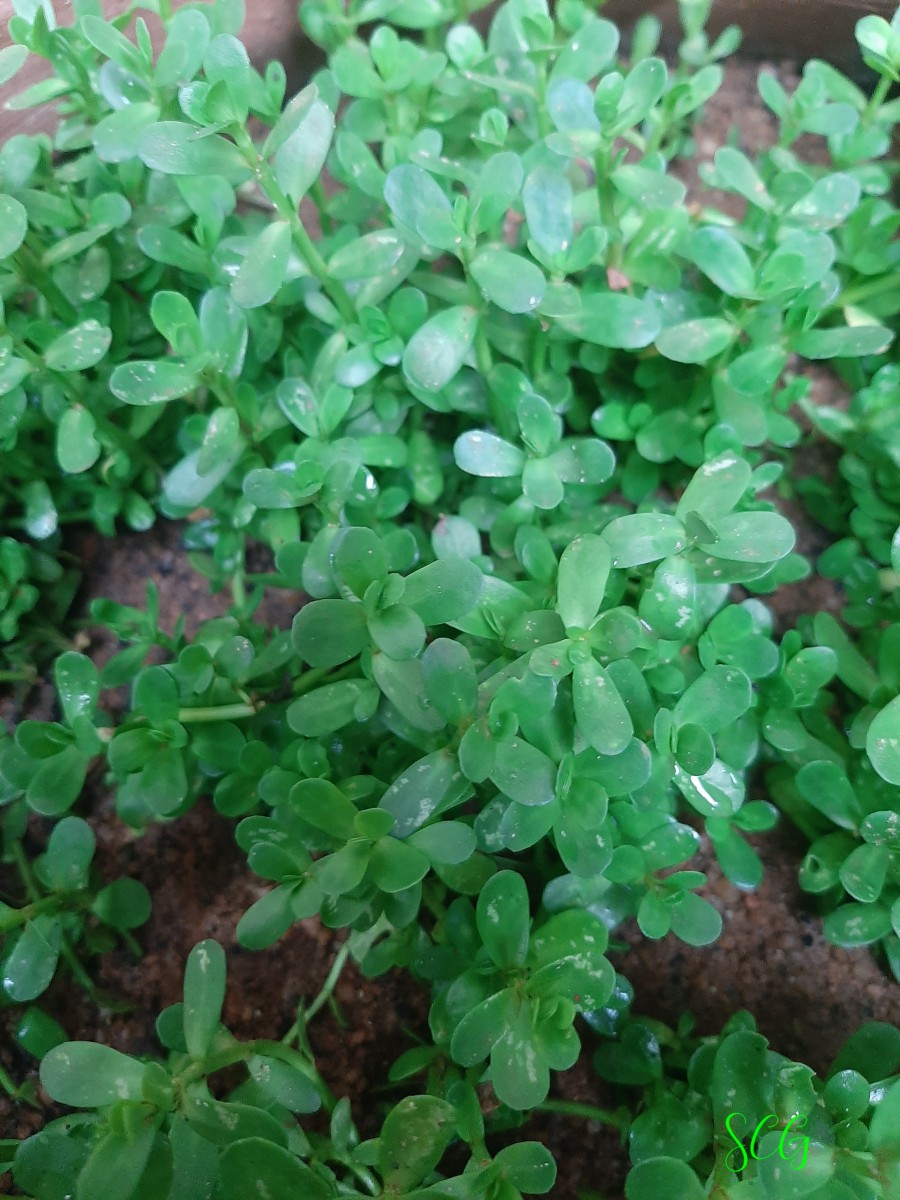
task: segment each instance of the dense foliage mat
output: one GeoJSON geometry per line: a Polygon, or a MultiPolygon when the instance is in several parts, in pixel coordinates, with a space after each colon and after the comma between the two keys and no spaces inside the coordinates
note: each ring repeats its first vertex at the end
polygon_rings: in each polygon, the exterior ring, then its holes
{"type": "Polygon", "coordinates": [[[763,868],[749,840],[786,815],[811,842],[799,872],[837,946],[870,946],[900,980],[900,428],[895,333],[900,305],[900,246],[890,139],[900,115],[900,19],[862,18],[856,40],[878,80],[871,97],[826,63],[809,61],[793,95],[762,72],[759,93],[778,124],[777,144],[754,160],[724,144],[699,175],[744,207],[740,219],[687,195],[677,164],[695,153],[691,124],[718,89],[738,31],[707,39],[708,0],[679,0],[684,36],[675,67],[656,57],[658,22],[642,18],[624,55],[617,28],[580,0],[507,0],[483,37],[468,20],[472,0],[302,0],[299,18],[328,64],[286,104],[284,69],[254,70],[240,40],[241,0],[183,5],[147,0],[108,22],[97,0],[74,0],[74,26],[58,29],[48,0],[15,0],[0,76],[5,82],[35,53],[54,69],[9,105],[58,104],[56,134],[10,137],[0,151],[0,621],[4,679],[25,693],[39,671],[53,672],[59,719],[20,721],[0,739],[3,860],[20,875],[21,895],[0,906],[3,1003],[26,1005],[17,1034],[50,1098],[77,1111],[2,1149],[18,1189],[40,1200],[239,1200],[368,1195],[500,1200],[553,1190],[556,1166],[544,1145],[520,1140],[492,1154],[492,1137],[548,1103],[551,1075],[575,1064],[586,1027],[620,1107],[584,1111],[617,1127],[631,1152],[627,1199],[895,1200],[900,1194],[900,1029],[872,1023],[853,1036],[824,1081],[770,1049],[743,1012],[713,1038],[632,1015],[632,989],[605,957],[611,934],[630,917],[647,938],[711,944],[723,925],[692,862],[705,841],[733,885],[755,888],[763,868]],[[308,916],[347,934],[326,987],[281,1041],[238,1041],[220,1024],[226,961],[217,942],[200,942],[186,963],[183,1001],[159,1015],[160,1057],[145,1061],[66,1036],[36,1002],[60,968],[92,988],[84,957],[136,936],[152,900],[136,880],[96,878],[92,826],[78,814],[88,773],[109,781],[119,818],[138,832],[211,799],[268,889],[238,923],[240,944],[260,952],[308,916]],[[122,644],[102,671],[60,631],[78,580],[61,535],[66,522],[145,531],[159,518],[185,518],[190,560],[232,607],[194,632],[161,630],[152,586],[144,610],[99,600],[91,612],[122,644]],[[411,1089],[367,1142],[318,1074],[306,1030],[350,955],[371,977],[400,966],[431,988],[430,1043],[408,1051],[390,1073],[411,1089]],[[844,612],[802,614],[780,634],[764,597],[816,570],[844,584],[844,612]],[[799,553],[779,501],[799,495],[835,539],[815,566],[799,553]],[[803,364],[829,359],[853,396],[845,408],[814,404],[803,364]],[[833,479],[794,474],[805,422],[835,447],[833,479]],[[256,615],[267,588],[306,594],[290,631],[270,630],[256,615]],[[796,153],[801,135],[817,138],[817,166],[796,153]],[[23,849],[29,826],[46,847],[32,862],[23,849]]]}

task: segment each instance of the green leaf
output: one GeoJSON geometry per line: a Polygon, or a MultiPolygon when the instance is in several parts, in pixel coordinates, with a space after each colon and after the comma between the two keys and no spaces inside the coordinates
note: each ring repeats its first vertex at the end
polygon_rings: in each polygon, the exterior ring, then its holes
{"type": "Polygon", "coordinates": [[[91,906],[91,911],[106,924],[115,929],[126,930],[145,924],[151,913],[151,899],[145,886],[138,880],[126,878],[113,881],[98,892],[91,906]]]}
{"type": "Polygon", "coordinates": [[[655,340],[656,347],[663,356],[680,363],[699,364],[707,362],[721,353],[730,345],[737,331],[734,325],[724,319],[708,317],[685,321],[666,327],[655,340]]]}
{"type": "Polygon", "coordinates": [[[656,309],[647,302],[619,293],[603,293],[581,294],[578,312],[557,319],[560,326],[568,332],[592,344],[621,349],[640,349],[650,344],[660,333],[661,321],[656,309]]]}
{"type": "Polygon", "coordinates": [[[291,887],[279,886],[266,893],[243,914],[238,923],[236,933],[240,945],[250,950],[264,949],[276,942],[294,922],[291,887]]]}
{"type": "Polygon", "coordinates": [[[87,886],[89,870],[96,846],[96,840],[90,826],[78,817],[66,817],[55,825],[48,841],[47,850],[41,862],[41,876],[54,891],[68,891],[87,886]]]}
{"type": "Polygon", "coordinates": [[[520,157],[508,150],[494,155],[484,163],[469,197],[470,211],[470,229],[476,234],[486,232],[503,219],[514,203],[522,187],[523,169],[520,157]]]}
{"type": "Polygon", "coordinates": [[[851,1069],[859,1073],[869,1082],[879,1081],[900,1070],[900,1028],[893,1024],[875,1021],[866,1021],[847,1039],[831,1067],[830,1075],[851,1069]]]}
{"type": "Polygon", "coordinates": [[[354,721],[364,720],[374,713],[379,692],[370,684],[362,680],[341,680],[314,690],[294,701],[287,709],[286,720],[291,729],[305,737],[314,738],[333,733],[354,721]]]}
{"type": "Polygon", "coordinates": [[[246,257],[231,287],[231,295],[235,302],[245,309],[257,308],[269,303],[280,289],[284,281],[291,245],[291,228],[287,221],[275,221],[268,224],[249,246],[246,257]]]}
{"type": "Polygon", "coordinates": [[[84,370],[96,365],[105,355],[112,341],[112,331],[95,320],[88,320],[59,336],[47,348],[44,353],[44,361],[49,369],[66,373],[84,370]]]}
{"type": "Polygon", "coordinates": [[[50,916],[44,915],[26,922],[19,937],[3,965],[2,985],[6,996],[14,1002],[23,1003],[34,999],[45,991],[52,979],[58,962],[62,932],[56,920],[50,916]]]}
{"type": "Polygon", "coordinates": [[[332,255],[328,263],[328,272],[331,277],[342,281],[368,279],[391,271],[403,255],[406,243],[393,229],[379,229],[371,232],[344,245],[332,255]]]}
{"type": "Polygon", "coordinates": [[[497,873],[486,882],[478,898],[476,909],[476,922],[479,934],[493,962],[502,970],[511,970],[524,964],[528,949],[531,920],[528,895],[524,879],[515,871],[505,870],[497,873]]]}
{"type": "Polygon", "coordinates": [[[789,521],[776,512],[756,512],[738,513],[716,519],[713,525],[717,538],[713,543],[697,539],[704,552],[715,558],[745,563],[764,563],[777,561],[791,552],[795,542],[795,532],[789,521]]]}
{"type": "Polygon", "coordinates": [[[841,882],[848,893],[856,900],[867,904],[876,902],[882,893],[891,859],[890,852],[886,846],[864,844],[856,848],[841,865],[839,876],[841,882]]]}
{"type": "Polygon", "coordinates": [[[186,364],[173,359],[164,359],[155,361],[134,361],[118,365],[111,375],[109,386],[112,393],[124,403],[137,406],[157,404],[185,396],[198,386],[199,380],[194,370],[186,364]]]}
{"type": "Polygon", "coordinates": [[[196,944],[189,954],[185,971],[184,983],[183,1030],[188,1052],[193,1059],[201,1059],[209,1053],[221,1019],[221,1011],[225,996],[226,970],[225,954],[220,944],[210,938],[196,944]]]}
{"type": "Polygon", "coordinates": [[[893,700],[877,714],[869,726],[866,736],[866,751],[873,766],[880,776],[891,784],[900,785],[900,697],[893,700]]]}
{"type": "Polygon", "coordinates": [[[54,666],[54,679],[67,723],[72,724],[77,717],[84,715],[91,716],[95,710],[99,697],[99,674],[93,662],[85,655],[72,651],[66,651],[56,659],[54,666]]]}
{"type": "Polygon", "coordinates": [[[716,664],[698,677],[680,697],[672,712],[676,727],[689,722],[700,726],[709,733],[714,734],[734,723],[750,708],[752,701],[752,689],[750,680],[744,672],[737,668],[716,664]]]}
{"type": "Polygon", "coordinates": [[[300,1196],[314,1200],[327,1200],[333,1193],[326,1181],[287,1150],[261,1137],[250,1137],[235,1141],[226,1146],[220,1161],[219,1186],[224,1200],[247,1200],[251,1197],[259,1197],[268,1200],[296,1200],[300,1196]]]}
{"type": "Polygon", "coordinates": [[[105,163],[119,163],[128,161],[138,156],[137,145],[139,137],[144,130],[157,122],[159,117],[159,109],[156,104],[138,101],[111,113],[100,120],[93,129],[93,145],[98,158],[105,163]]]}
{"type": "Polygon", "coordinates": [[[14,77],[26,62],[29,54],[28,47],[24,45],[9,45],[0,50],[0,87],[14,77]]]}
{"type": "MultiPolygon", "coordinates": [[[[0,259],[5,259],[18,250],[24,240],[28,227],[28,217],[26,209],[19,201],[12,197],[4,194],[0,194],[0,259]]],[[[7,51],[14,47],[6,47],[7,51]]]]}
{"type": "Polygon", "coordinates": [[[886,1163],[890,1154],[896,1161],[900,1156],[900,1083],[894,1081],[875,1108],[870,1127],[869,1146],[886,1163]]]}
{"type": "Polygon", "coordinates": [[[464,306],[448,307],[431,317],[411,338],[404,351],[402,361],[403,372],[412,385],[427,392],[438,392],[455,378],[466,359],[474,340],[478,318],[477,310],[464,306]]]}
{"type": "Polygon", "coordinates": [[[673,933],[688,944],[695,946],[707,945],[717,940],[722,930],[722,919],[718,911],[706,900],[690,891],[683,891],[669,909],[670,926],[673,933]]]}
{"type": "Polygon", "coordinates": [[[95,436],[97,428],[94,416],[86,409],[79,404],[65,410],[58,427],[56,449],[58,462],[62,470],[71,474],[81,474],[95,464],[102,452],[102,446],[95,436]]]}
{"type": "Polygon", "coordinates": [[[450,1104],[434,1096],[411,1096],[405,1098],[392,1108],[384,1122],[378,1142],[378,1164],[386,1188],[398,1194],[410,1191],[435,1169],[455,1134],[456,1112],[450,1104]]]}
{"type": "Polygon", "coordinates": [[[751,297],[755,290],[755,273],[749,257],[740,242],[728,231],[719,227],[712,226],[696,230],[687,242],[687,255],[714,284],[728,296],[743,298],[751,297]]]}
{"type": "Polygon", "coordinates": [[[495,1046],[491,1056],[491,1081],[498,1099],[515,1110],[527,1110],[541,1103],[546,1097],[549,1090],[549,1072],[547,1064],[536,1043],[535,1018],[532,1006],[523,1004],[510,1026],[495,1046]]]}
{"type": "Polygon", "coordinates": [[[550,803],[554,797],[556,768],[551,759],[530,744],[519,739],[498,742],[490,775],[491,781],[506,795],[521,805],[538,806],[550,803]]]}
{"type": "Polygon", "coordinates": [[[429,236],[442,219],[452,230],[450,201],[432,176],[422,168],[414,164],[405,163],[393,168],[388,174],[384,186],[384,197],[392,213],[399,222],[415,233],[425,242],[429,243],[429,236]]]}
{"type": "Polygon", "coordinates": [[[892,929],[889,911],[883,905],[853,902],[842,906],[827,915],[824,924],[824,932],[827,939],[836,945],[846,948],[853,948],[869,945],[888,935],[892,929]]]}
{"type": "Polygon", "coordinates": [[[686,548],[688,543],[684,527],[675,517],[659,513],[641,513],[616,518],[603,529],[602,536],[609,546],[613,557],[613,566],[620,569],[632,567],[669,557],[686,548]]]}
{"type": "Polygon", "coordinates": [[[750,483],[752,470],[748,462],[728,450],[705,462],[695,473],[682,494],[676,509],[676,516],[683,521],[687,514],[693,511],[705,518],[712,518],[730,513],[743,497],[750,483]]]}
{"type": "Polygon", "coordinates": [[[633,732],[632,719],[609,673],[591,657],[584,661],[576,661],[573,668],[573,697],[578,730],[590,746],[603,755],[618,756],[629,745],[633,732]]]}
{"type": "Polygon", "coordinates": [[[241,153],[235,145],[217,134],[198,136],[199,131],[195,127],[179,121],[162,121],[144,128],[137,137],[137,153],[146,166],[166,174],[196,176],[222,176],[233,182],[248,176],[250,171],[241,153]]]}
{"type": "Polygon", "coordinates": [[[201,473],[199,468],[202,451],[196,451],[186,457],[169,472],[163,483],[163,493],[166,501],[174,507],[189,510],[195,508],[210,496],[227,477],[243,452],[245,442],[241,439],[208,470],[201,473]]]}
{"type": "Polygon", "coordinates": [[[445,865],[457,865],[465,862],[475,853],[477,846],[477,838],[472,828],[460,821],[442,821],[418,830],[410,835],[407,843],[426,854],[432,864],[445,865]]]}
{"type": "Polygon", "coordinates": [[[675,208],[682,204],[687,190],[685,185],[673,176],[635,164],[630,164],[618,168],[611,173],[610,178],[616,189],[637,205],[646,208],[675,208]]]}
{"type": "Polygon", "coordinates": [[[517,447],[492,433],[480,431],[472,431],[459,435],[453,447],[455,461],[461,470],[476,476],[500,478],[520,476],[526,461],[524,453],[517,447]]]}
{"type": "Polygon", "coordinates": [[[685,1162],[669,1157],[661,1156],[647,1159],[631,1169],[626,1179],[625,1188],[626,1200],[659,1200],[664,1197],[668,1200],[704,1200],[706,1194],[695,1172],[685,1162]]]}
{"type": "Polygon", "coordinates": [[[413,887],[423,879],[430,869],[430,861],[426,854],[418,849],[412,844],[388,836],[380,839],[374,846],[369,865],[369,873],[372,880],[382,891],[390,894],[400,892],[413,887]]]}
{"type": "Polygon", "coordinates": [[[40,1071],[41,1084],[51,1098],[59,1103],[82,1108],[102,1107],[123,1099],[141,1100],[145,1069],[144,1064],[108,1046],[84,1041],[72,1041],[56,1047],[42,1060],[40,1071]]]}
{"type": "Polygon", "coordinates": [[[846,769],[836,762],[805,762],[796,775],[797,789],[801,796],[831,821],[842,829],[850,829],[856,831],[863,819],[863,809],[847,777],[846,769]]]}
{"type": "Polygon", "coordinates": [[[332,667],[348,661],[357,656],[369,642],[365,612],[361,604],[345,600],[322,599],[308,604],[294,618],[292,629],[292,642],[296,651],[311,667],[332,667]]]}
{"type": "Polygon", "coordinates": [[[525,182],[522,196],[529,232],[532,239],[545,253],[552,256],[563,253],[571,247],[574,235],[573,194],[571,186],[563,172],[545,166],[538,166],[531,171],[525,182]]]}
{"type": "Polygon", "coordinates": [[[857,179],[846,173],[832,173],[816,180],[809,192],[794,204],[790,211],[790,216],[807,227],[818,230],[831,229],[845,222],[860,201],[861,185],[857,179]]]}
{"type": "Polygon", "coordinates": [[[557,600],[556,607],[565,627],[587,628],[593,623],[601,606],[612,564],[612,554],[608,541],[596,535],[586,534],[578,537],[566,548],[560,559],[557,581],[557,600]]]}
{"type": "Polygon", "coordinates": [[[469,653],[461,642],[439,637],[431,642],[422,656],[423,677],[428,695],[432,703],[449,723],[458,725],[475,710],[477,696],[477,680],[475,668],[469,653]]]}
{"type": "Polygon", "coordinates": [[[274,158],[274,174],[279,186],[295,207],[319,177],[330,148],[335,126],[333,114],[324,102],[316,100],[307,110],[294,131],[279,147],[274,158]]]}
{"type": "Polygon", "coordinates": [[[77,746],[71,745],[60,752],[44,760],[28,784],[26,798],[30,809],[44,816],[57,816],[69,809],[79,797],[84,784],[89,761],[77,746]]]}
{"type": "Polygon", "coordinates": [[[884,353],[893,342],[893,333],[877,323],[851,326],[842,326],[826,329],[814,329],[791,338],[791,348],[803,357],[815,360],[848,357],[858,357],[884,353]]]}
{"type": "Polygon", "coordinates": [[[427,627],[455,621],[471,611],[479,600],[484,584],[484,576],[476,564],[466,559],[446,557],[419,569],[406,577],[403,603],[414,610],[427,627]]]}
{"type": "Polygon", "coordinates": [[[459,774],[455,757],[443,749],[426,756],[403,771],[382,796],[378,807],[394,816],[394,835],[403,839],[420,828],[437,813],[448,807],[446,801],[453,796],[453,786],[459,782],[459,774]]]}
{"type": "Polygon", "coordinates": [[[505,311],[514,314],[530,312],[538,306],[543,298],[546,282],[541,270],[522,256],[496,248],[485,248],[470,262],[470,272],[485,297],[505,311]]]}
{"type": "Polygon", "coordinates": [[[495,1165],[501,1172],[503,1178],[514,1187],[525,1193],[532,1194],[545,1194],[551,1191],[555,1183],[557,1174],[556,1164],[549,1150],[539,1142],[519,1142],[501,1149],[494,1158],[495,1165]]]}

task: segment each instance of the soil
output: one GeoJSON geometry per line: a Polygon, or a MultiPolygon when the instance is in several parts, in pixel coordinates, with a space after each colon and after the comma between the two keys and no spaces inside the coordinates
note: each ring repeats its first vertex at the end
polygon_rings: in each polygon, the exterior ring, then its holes
{"type": "MultiPolygon", "coordinates": [[[[130,1004],[129,1012],[99,1007],[66,979],[57,980],[41,1004],[59,1020],[70,1038],[98,1040],[135,1055],[158,1052],[153,1025],[158,1012],[179,997],[184,960],[191,946],[205,936],[221,940],[228,956],[229,984],[224,1019],[237,1036],[280,1037],[293,1022],[297,1001],[318,992],[342,938],[312,921],[302,922],[265,954],[242,951],[233,935],[238,917],[264,890],[233,842],[232,826],[204,799],[187,816],[136,837],[114,819],[110,796],[101,779],[94,779],[84,811],[98,836],[98,865],[103,875],[126,874],[144,881],[153,898],[153,917],[137,935],[144,954],[139,962],[125,949],[106,953],[91,964],[98,987],[130,1004]]],[[[684,1008],[694,1011],[699,1034],[716,1033],[733,1011],[748,1008],[775,1049],[824,1071],[845,1038],[866,1018],[900,1023],[900,987],[891,982],[868,951],[844,952],[824,942],[820,922],[795,881],[804,840],[785,825],[756,841],[766,876],[756,893],[741,892],[725,880],[707,852],[708,896],[724,915],[724,933],[714,946],[694,950],[671,937],[651,944],[632,925],[621,933],[630,948],[613,959],[636,989],[635,1010],[674,1024],[684,1008]]],[[[376,1132],[384,1100],[396,1094],[384,1086],[389,1065],[427,1031],[427,995],[398,973],[367,981],[349,964],[334,993],[347,1027],[326,1007],[311,1025],[311,1040],[324,1076],[337,1095],[349,1097],[364,1137],[376,1132]]],[[[170,629],[183,613],[189,628],[227,609],[228,596],[212,596],[180,550],[181,528],[169,524],[144,535],[125,535],[111,542],[86,533],[79,544],[87,575],[82,603],[97,595],[143,606],[148,579],[158,585],[163,627],[170,629]]],[[[555,1200],[621,1200],[628,1155],[609,1129],[579,1118],[537,1113],[517,1135],[545,1141],[560,1165],[555,1200]]],[[[732,65],[696,143],[703,160],[735,130],[742,149],[752,153],[771,143],[773,126],[754,89],[758,66],[732,65]]],[[[840,591],[829,581],[812,578],[767,599],[784,627],[800,612],[841,609],[840,591]]],[[[584,1031],[585,1053],[574,1070],[554,1076],[553,1097],[605,1106],[616,1102],[590,1069],[591,1034],[584,1031]]],[[[0,1137],[26,1137],[56,1113],[53,1107],[16,1107],[0,1099],[0,1137]]],[[[14,1079],[36,1081],[35,1063],[11,1042],[15,1010],[0,1013],[0,1062],[14,1079]]],[[[816,556],[827,543],[826,536],[793,499],[780,501],[797,527],[800,552],[816,556]]],[[[830,478],[834,463],[826,447],[814,441],[801,450],[801,471],[830,478]]],[[[266,621],[286,629],[301,600],[296,594],[267,598],[266,621]]],[[[842,403],[842,386],[825,371],[815,371],[814,394],[825,403],[842,403]]],[[[53,690],[44,682],[29,697],[28,717],[52,716],[53,690]]],[[[85,632],[87,650],[102,661],[116,648],[110,640],[85,632]]],[[[0,708],[7,720],[19,717],[10,698],[0,708]]],[[[35,821],[33,849],[38,849],[46,831],[35,821]]],[[[792,69],[782,65],[778,74],[790,85],[792,69]]],[[[696,185],[696,167],[689,163],[686,176],[696,185]]],[[[14,886],[0,876],[0,893],[14,886]]],[[[0,1193],[13,1194],[6,1176],[0,1193]]]]}

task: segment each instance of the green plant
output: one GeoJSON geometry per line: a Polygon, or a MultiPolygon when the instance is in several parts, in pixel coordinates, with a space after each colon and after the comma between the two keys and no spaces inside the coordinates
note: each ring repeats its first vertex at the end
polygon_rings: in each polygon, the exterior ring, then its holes
{"type": "MultiPolygon", "coordinates": [[[[155,588],[143,608],[96,600],[91,615],[123,644],[102,669],[71,647],[54,662],[59,720],[22,720],[0,739],[5,860],[18,867],[29,903],[0,911],[6,995],[29,1002],[48,985],[58,959],[90,986],[73,944],[98,949],[147,918],[147,895],[129,879],[91,890],[91,827],[76,814],[89,776],[110,784],[118,816],[138,833],[211,797],[257,875],[273,885],[240,919],[238,939],[260,951],[308,916],[349,934],[324,991],[282,1042],[237,1042],[220,1024],[225,957],[212,941],[191,952],[183,1002],[159,1018],[166,1065],[42,1030],[42,1082],[54,1101],[94,1112],[61,1118],[7,1154],[17,1183],[39,1200],[80,1200],[361,1194],[499,1200],[551,1190],[556,1170],[544,1146],[522,1141],[491,1155],[485,1140],[547,1107],[552,1075],[576,1062],[585,1026],[601,1034],[599,1074],[644,1092],[618,1110],[595,1110],[630,1141],[629,1200],[661,1195],[889,1200],[897,1192],[897,1030],[865,1027],[827,1085],[770,1051],[744,1015],[711,1040],[627,1016],[630,989],[605,956],[613,933],[631,917],[645,937],[708,945],[723,923],[691,861],[706,838],[732,884],[754,888],[763,868],[746,835],[771,830],[781,809],[811,840],[800,882],[824,901],[826,933],[841,945],[879,944],[900,980],[898,535],[892,346],[899,306],[891,150],[899,20],[863,19],[857,40],[882,79],[870,98],[825,63],[809,62],[792,96],[764,72],[759,91],[778,121],[779,143],[756,160],[724,145],[702,180],[747,201],[742,219],[686,200],[677,160],[693,152],[692,121],[719,87],[734,31],[709,44],[706,0],[681,0],[684,37],[674,69],[655,56],[658,26],[644,20],[624,61],[616,28],[579,0],[508,0],[484,37],[462,19],[475,5],[302,2],[302,24],[329,52],[328,65],[288,104],[280,65],[256,72],[238,38],[243,5],[143,3],[107,22],[95,0],[75,0],[73,27],[56,27],[51,5],[18,2],[0,67],[5,81],[35,52],[55,71],[11,104],[60,102],[55,137],[12,137],[1,150],[0,509],[11,535],[0,546],[5,641],[60,571],[52,555],[66,521],[91,521],[103,534],[185,516],[189,558],[231,608],[195,631],[161,629],[155,588]],[[391,1082],[426,1074],[425,1092],[393,1107],[378,1137],[363,1143],[315,1070],[305,1030],[350,954],[370,977],[399,966],[431,990],[430,1041],[400,1058],[391,1082]],[[763,597],[812,573],[778,501],[793,487],[818,510],[823,490],[794,479],[800,411],[838,443],[842,480],[821,517],[840,538],[819,569],[848,577],[846,625],[821,612],[780,636],[763,597]],[[758,1164],[726,1121],[732,1111],[752,1122],[812,1120],[806,1175],[758,1164]],[[812,405],[802,363],[832,359],[857,394],[846,414],[812,405]],[[267,589],[306,593],[289,630],[270,630],[257,616],[267,589]],[[28,822],[55,821],[33,869],[24,852],[28,822]],[[242,1064],[248,1077],[222,1100],[207,1078],[242,1064]],[[452,1141],[470,1147],[469,1166],[445,1179],[441,1162],[452,1141]],[[823,138],[823,163],[805,163],[792,148],[802,133],[823,138]],[[323,1105],[332,1116],[328,1137],[297,1123],[323,1105]],[[161,17],[165,44],[156,56],[141,9],[161,17]]],[[[49,648],[37,629],[9,651],[27,665],[49,648]]]]}

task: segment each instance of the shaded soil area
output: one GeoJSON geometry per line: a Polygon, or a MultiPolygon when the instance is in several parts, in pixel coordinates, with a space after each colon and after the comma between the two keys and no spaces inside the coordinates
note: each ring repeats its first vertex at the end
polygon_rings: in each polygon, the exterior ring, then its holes
{"type": "MultiPolygon", "coordinates": [[[[294,1020],[298,1000],[318,993],[342,938],[312,921],[302,922],[267,953],[249,953],[235,944],[236,920],[266,887],[249,869],[233,838],[233,827],[204,800],[188,815],[136,837],[114,818],[110,792],[95,778],[82,811],[98,835],[98,868],[107,879],[126,874],[144,882],[153,897],[153,915],[138,935],[144,958],[137,960],[125,949],[105,954],[91,965],[98,987],[131,1005],[126,1013],[98,1006],[66,979],[57,980],[41,1005],[59,1020],[70,1038],[98,1040],[136,1055],[158,1053],[153,1024],[160,1010],[179,998],[185,956],[198,939],[214,936],[226,949],[230,973],[224,1020],[239,1037],[282,1037],[294,1020]]],[[[685,1008],[695,1012],[699,1034],[715,1033],[735,1010],[749,1008],[775,1049],[824,1071],[845,1038],[866,1018],[900,1023],[900,987],[890,981],[867,951],[840,951],[823,940],[820,921],[797,886],[796,871],[805,843],[786,826],[756,841],[767,871],[759,891],[744,894],[724,879],[710,855],[699,866],[709,871],[707,895],[724,915],[724,933],[714,946],[693,950],[671,936],[656,944],[641,938],[633,924],[622,932],[630,948],[613,959],[636,989],[635,1010],[674,1024],[685,1008]]],[[[427,1032],[428,995],[398,973],[368,981],[351,965],[346,968],[334,994],[346,1025],[326,1007],[311,1025],[311,1040],[324,1076],[337,1096],[349,1096],[364,1137],[376,1132],[385,1103],[398,1095],[385,1087],[389,1066],[427,1032]]],[[[205,581],[191,569],[180,546],[180,528],[170,525],[144,535],[126,535],[111,543],[89,533],[81,545],[87,577],[84,600],[101,595],[142,607],[149,579],[159,588],[162,627],[170,630],[183,613],[189,629],[227,609],[228,595],[211,596],[205,581]]],[[[515,1136],[541,1139],[560,1164],[555,1200],[621,1200],[628,1155],[612,1131],[583,1119],[538,1113],[515,1136]]],[[[753,153],[771,141],[773,125],[755,96],[756,67],[734,65],[697,141],[700,157],[708,160],[734,129],[743,149],[753,153]]],[[[833,582],[812,577],[767,598],[783,628],[800,612],[840,609],[841,597],[833,582]]],[[[554,1077],[553,1097],[607,1106],[616,1101],[590,1068],[591,1034],[584,1030],[585,1053],[575,1069],[554,1077]]],[[[0,1063],[15,1080],[36,1079],[35,1064],[10,1039],[17,1013],[0,1010],[0,1063]]],[[[55,1112],[13,1105],[0,1098],[0,1137],[26,1136],[55,1112]]],[[[827,544],[827,537],[789,496],[780,502],[798,529],[798,550],[814,558],[827,544]]],[[[835,465],[827,447],[812,442],[799,452],[799,471],[829,479],[835,465]]],[[[283,593],[266,600],[265,620],[286,629],[300,597],[283,593]]],[[[27,716],[47,719],[53,715],[53,689],[42,683],[30,695],[27,716]]],[[[841,403],[842,386],[825,372],[818,372],[813,393],[825,403],[841,403]]],[[[102,662],[117,648],[111,639],[84,632],[84,648],[102,662]]],[[[31,850],[38,851],[45,830],[35,822],[31,850]]],[[[0,876],[0,893],[15,893],[15,883],[0,876]]],[[[7,720],[17,715],[8,699],[0,708],[7,720]]],[[[0,1180],[0,1193],[11,1194],[7,1176],[0,1180]]],[[[696,181],[694,164],[685,173],[696,181]]]]}

